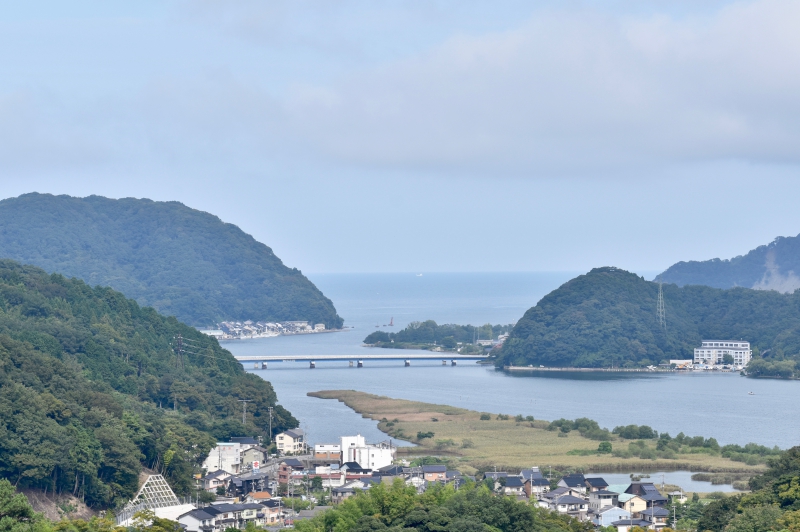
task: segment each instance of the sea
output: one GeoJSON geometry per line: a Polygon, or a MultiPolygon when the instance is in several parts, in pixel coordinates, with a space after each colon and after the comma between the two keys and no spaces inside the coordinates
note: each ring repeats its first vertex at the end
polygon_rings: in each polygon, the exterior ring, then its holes
{"type": "MultiPolygon", "coordinates": [[[[351,368],[346,361],[317,362],[315,369],[309,369],[307,362],[270,362],[267,370],[244,368],[271,382],[281,403],[297,417],[311,442],[336,442],[341,435],[360,433],[372,442],[387,439],[372,420],[363,418],[339,402],[308,397],[307,392],[334,389],[351,389],[398,398],[451,405],[485,412],[528,415],[547,420],[588,417],[608,428],[627,424],[648,425],[661,432],[716,438],[720,444],[753,442],[787,449],[800,441],[800,416],[794,406],[800,398],[800,381],[746,379],[735,373],[713,374],[648,374],[573,373],[511,374],[471,362],[443,367],[440,361],[413,361],[409,368],[400,361],[365,361],[363,368],[351,368]]],[[[435,320],[438,324],[512,324],[544,296],[580,273],[576,272],[539,272],[535,273],[433,273],[321,274],[308,276],[335,305],[348,328],[341,332],[231,341],[222,344],[235,355],[267,355],[332,354],[357,356],[385,350],[363,346],[363,340],[371,331],[398,331],[413,321],[435,320]]],[[[679,480],[684,490],[727,491],[730,487],[690,481],[686,472],[667,472],[666,483],[679,480]]],[[[638,272],[650,279],[655,272],[638,272]]]]}

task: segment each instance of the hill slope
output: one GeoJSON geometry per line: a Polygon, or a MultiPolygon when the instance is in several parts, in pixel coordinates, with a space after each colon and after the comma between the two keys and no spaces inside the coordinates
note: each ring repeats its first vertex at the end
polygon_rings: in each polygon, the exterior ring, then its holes
{"type": "Polygon", "coordinates": [[[663,285],[667,320],[667,331],[660,329],[656,320],[657,284],[620,269],[607,267],[595,269],[568,282],[546,296],[534,307],[528,310],[513,329],[498,355],[498,365],[528,365],[595,367],[622,366],[634,367],[665,362],[671,359],[692,358],[694,349],[703,338],[744,338],[761,351],[771,349],[771,356],[783,357],[800,353],[800,292],[789,294],[740,288],[725,290],[701,286],[663,285]]]}
{"type": "Polygon", "coordinates": [[[769,244],[753,249],[745,255],[726,260],[716,259],[701,261],[678,262],[659,275],[657,279],[682,286],[696,284],[720,288],[745,287],[759,289],[774,290],[785,293],[790,293],[800,287],[800,234],[796,237],[779,237],[769,244]]]}
{"type": "Polygon", "coordinates": [[[249,373],[215,340],[174,319],[165,317],[106,287],[92,288],[81,281],[2,259],[0,263],[0,475],[20,486],[74,494],[94,506],[108,506],[129,499],[137,489],[138,475],[143,466],[163,471],[179,495],[189,494],[193,487],[192,473],[216,440],[234,435],[261,435],[268,422],[268,407],[275,407],[275,431],[297,426],[297,421],[278,404],[271,384],[249,373]],[[172,345],[178,333],[184,337],[187,350],[180,365],[172,345]],[[239,399],[248,399],[248,423],[242,426],[239,399]]]}
{"type": "Polygon", "coordinates": [[[79,198],[34,193],[0,201],[0,256],[85,280],[88,284],[109,286],[146,305],[191,325],[204,326],[223,320],[306,320],[333,328],[341,328],[342,322],[333,305],[300,271],[286,267],[270,249],[236,227],[210,214],[189,208],[178,202],[154,202],[150,200],[129,198],[116,200],[95,196],[79,198]]]}

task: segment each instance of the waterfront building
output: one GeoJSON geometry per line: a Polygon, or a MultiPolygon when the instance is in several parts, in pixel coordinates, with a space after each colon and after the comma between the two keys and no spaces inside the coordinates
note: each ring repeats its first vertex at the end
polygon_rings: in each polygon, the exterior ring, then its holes
{"type": "Polygon", "coordinates": [[[752,356],[752,351],[750,347],[750,343],[745,341],[725,340],[703,340],[701,347],[694,349],[694,364],[716,365],[723,364],[724,355],[730,355],[733,360],[733,365],[739,367],[743,367],[748,364],[752,356]]]}

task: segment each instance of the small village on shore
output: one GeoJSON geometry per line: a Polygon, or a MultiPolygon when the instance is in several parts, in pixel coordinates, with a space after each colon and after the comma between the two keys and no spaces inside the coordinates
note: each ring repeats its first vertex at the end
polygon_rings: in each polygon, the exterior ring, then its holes
{"type": "Polygon", "coordinates": [[[142,510],[149,510],[159,517],[177,521],[186,532],[223,532],[228,529],[271,528],[285,527],[314,516],[375,485],[401,483],[423,493],[435,486],[451,486],[456,490],[468,484],[481,483],[498,496],[507,496],[591,524],[596,528],[611,527],[620,532],[628,532],[635,527],[650,530],[660,530],[668,525],[670,503],[686,503],[688,497],[683,491],[661,492],[654,483],[635,479],[625,484],[610,484],[600,477],[577,473],[554,477],[547,475],[537,466],[517,471],[488,471],[480,475],[465,475],[442,464],[427,464],[398,460],[395,445],[390,441],[368,444],[362,435],[342,437],[338,443],[309,445],[302,429],[286,430],[274,438],[278,453],[271,454],[254,438],[240,437],[216,444],[202,464],[203,473],[196,476],[197,491],[208,495],[202,499],[179,500],[160,475],[152,475],[144,482],[137,495],[117,516],[117,525],[128,527],[142,510]]]}
{"type": "Polygon", "coordinates": [[[308,321],[293,321],[273,322],[245,320],[247,321],[224,321],[220,323],[213,329],[204,329],[200,331],[219,340],[237,340],[274,337],[285,335],[314,334],[318,333],[333,332],[337,329],[327,329],[324,323],[312,323],[308,321]]]}

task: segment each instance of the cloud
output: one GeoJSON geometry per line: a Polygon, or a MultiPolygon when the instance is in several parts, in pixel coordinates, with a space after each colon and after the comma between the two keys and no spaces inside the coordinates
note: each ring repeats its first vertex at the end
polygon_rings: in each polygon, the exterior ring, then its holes
{"type": "Polygon", "coordinates": [[[730,5],[704,17],[618,16],[590,11],[541,11],[514,30],[480,35],[458,35],[416,57],[391,62],[345,76],[336,83],[298,86],[285,105],[294,131],[332,158],[357,164],[486,172],[559,173],[725,159],[800,162],[800,48],[800,3],[770,0],[730,5]]]}
{"type": "Polygon", "coordinates": [[[388,5],[345,1],[329,3],[312,0],[302,3],[189,3],[165,19],[105,20],[101,30],[89,24],[80,31],[109,37],[108,47],[84,46],[70,20],[59,21],[55,38],[46,24],[2,37],[9,45],[35,34],[39,48],[23,48],[17,67],[0,87],[0,166],[4,170],[56,171],[60,169],[168,169],[192,174],[198,167],[240,169],[261,174],[272,166],[315,165],[336,174],[355,168],[371,172],[413,171],[423,175],[525,176],[627,174],[670,166],[731,160],[771,163],[800,163],[800,17],[799,3],[781,0],[743,2],[687,14],[627,13],[555,6],[537,10],[512,23],[519,6],[481,26],[481,2],[471,3],[465,13],[398,2],[388,5]],[[116,67],[117,50],[141,50],[141,54],[116,67]],[[63,49],[64,62],[52,60],[53,51],[63,49]],[[41,65],[33,76],[29,65],[41,65]]]}

